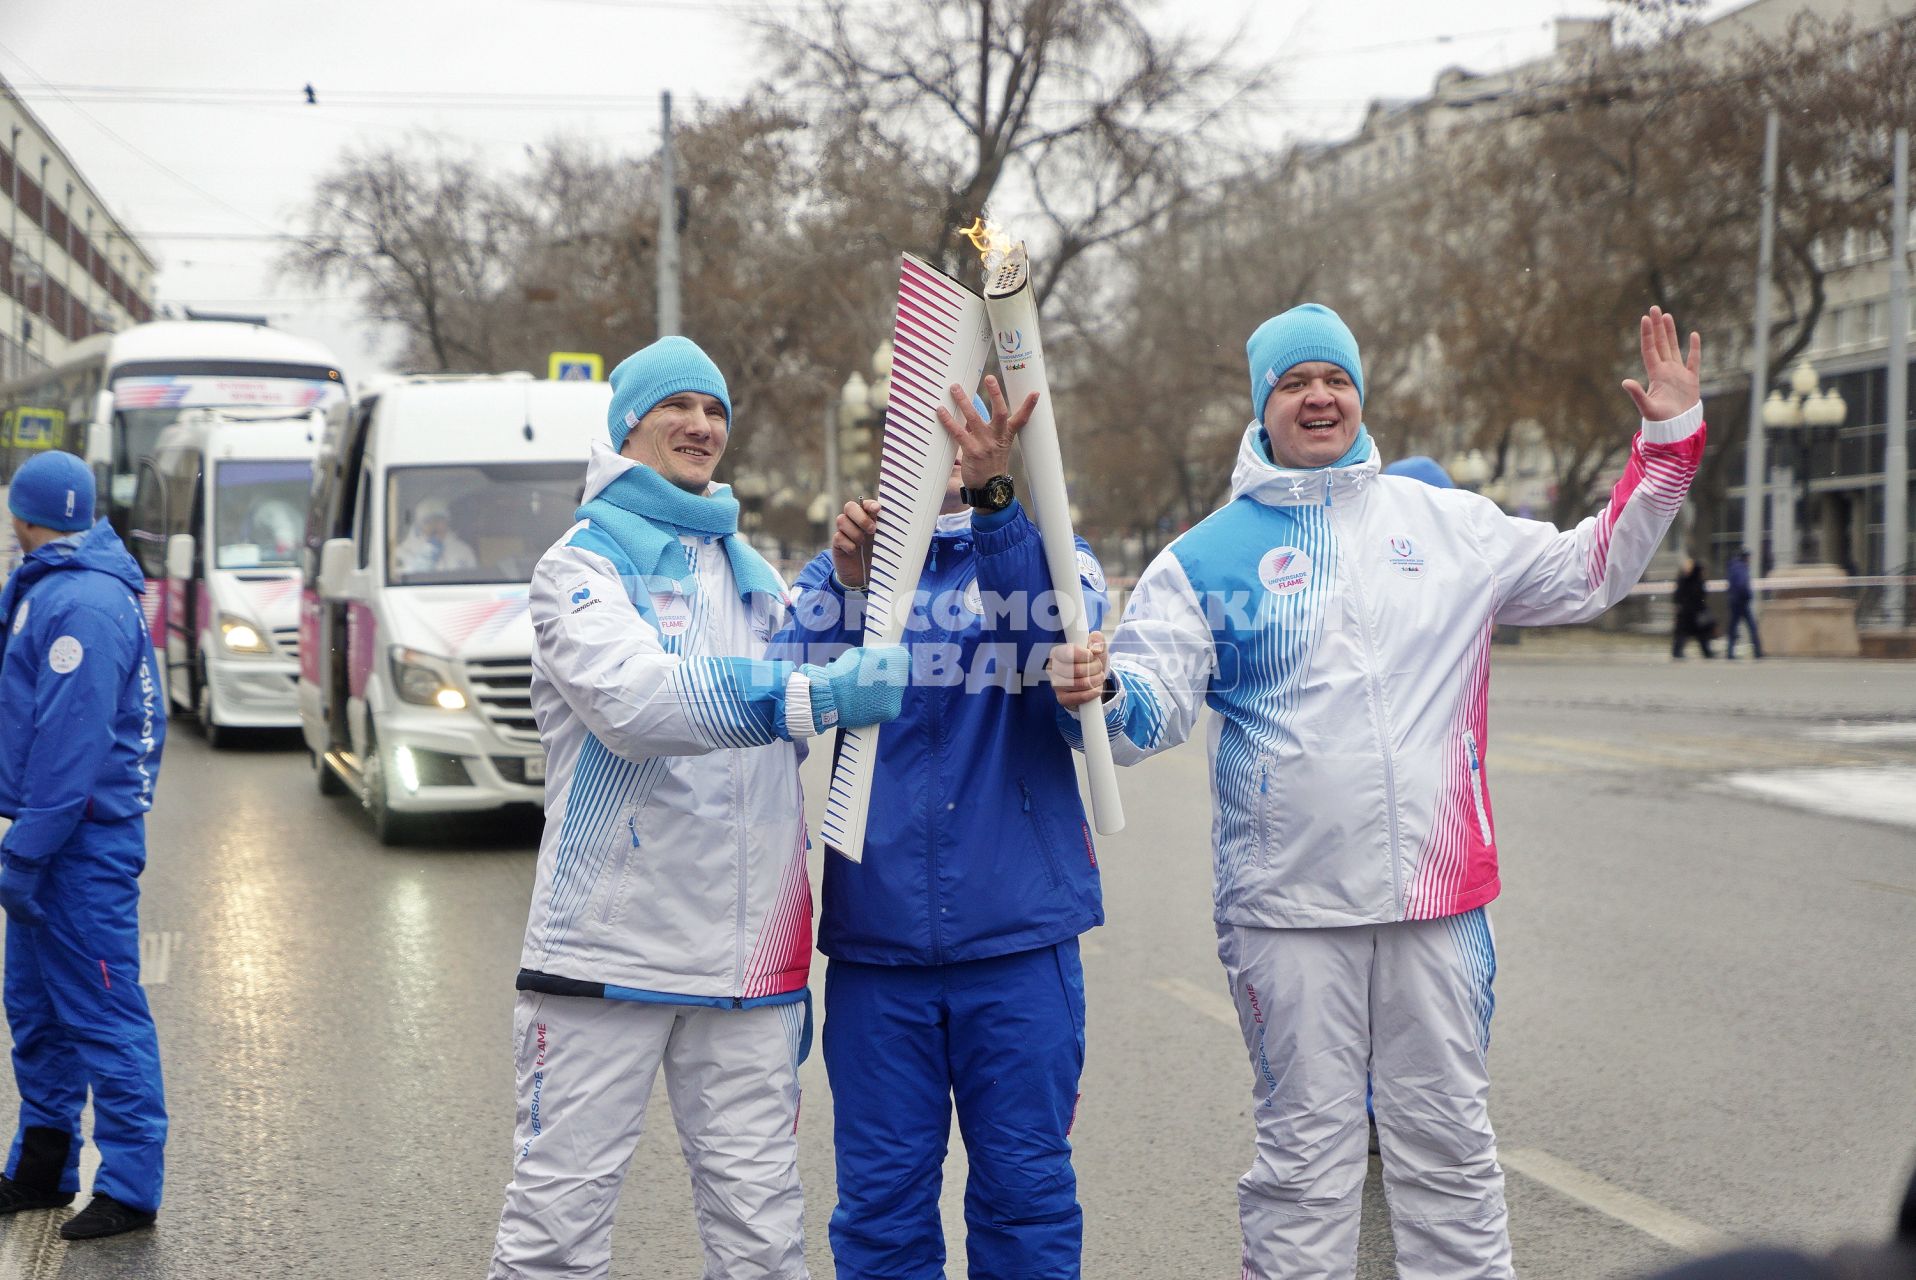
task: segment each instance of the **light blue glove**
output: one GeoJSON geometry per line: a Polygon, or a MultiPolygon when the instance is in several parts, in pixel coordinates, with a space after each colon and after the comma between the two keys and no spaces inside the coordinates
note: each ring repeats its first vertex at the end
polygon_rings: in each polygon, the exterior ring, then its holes
{"type": "Polygon", "coordinates": [[[855,728],[884,723],[898,717],[910,671],[910,653],[903,644],[852,648],[825,667],[808,664],[799,669],[809,680],[814,729],[821,734],[831,727],[855,728]]]}
{"type": "Polygon", "coordinates": [[[45,920],[44,910],[35,901],[44,879],[44,866],[27,867],[11,860],[0,859],[0,907],[11,921],[24,925],[43,925],[45,920]]]}

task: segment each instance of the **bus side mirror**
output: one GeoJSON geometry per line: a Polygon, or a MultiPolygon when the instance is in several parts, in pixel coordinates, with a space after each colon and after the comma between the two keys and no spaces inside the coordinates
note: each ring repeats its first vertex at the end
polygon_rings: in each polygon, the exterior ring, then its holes
{"type": "Polygon", "coordinates": [[[321,547],[318,589],[322,598],[335,600],[344,597],[347,582],[354,568],[355,560],[354,544],[348,538],[334,538],[326,541],[321,547]]]}
{"type": "Polygon", "coordinates": [[[172,534],[167,540],[165,552],[165,567],[168,578],[175,580],[189,580],[194,576],[195,540],[192,534],[172,534]]]}

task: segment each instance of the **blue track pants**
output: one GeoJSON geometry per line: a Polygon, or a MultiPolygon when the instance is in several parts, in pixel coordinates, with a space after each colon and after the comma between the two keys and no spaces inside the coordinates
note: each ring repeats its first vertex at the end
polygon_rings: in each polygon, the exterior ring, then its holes
{"type": "Polygon", "coordinates": [[[1068,1140],[1084,1058],[1084,987],[1077,940],[992,959],[939,966],[884,966],[831,961],[826,976],[823,1051],[833,1094],[838,1200],[828,1227],[839,1280],[931,1280],[944,1275],[945,1252],[938,1205],[953,1102],[970,1163],[965,1206],[970,1274],[976,1280],[1073,1280],[1081,1274],[1082,1222],[1068,1140]]]}
{"type": "Polygon", "coordinates": [[[132,1207],[154,1212],[160,1205],[167,1123],[155,1026],[139,978],[138,876],[145,864],[144,822],[136,818],[108,823],[82,822],[67,845],[51,857],[38,901],[48,917],[45,926],[6,925],[4,1005],[13,1041],[12,1060],[21,1103],[19,1123],[5,1166],[9,1177],[17,1175],[29,1129],[37,1130],[35,1148],[42,1151],[50,1134],[69,1135],[58,1188],[78,1191],[79,1120],[90,1089],[94,1108],[93,1138],[102,1159],[92,1187],[132,1207]]]}

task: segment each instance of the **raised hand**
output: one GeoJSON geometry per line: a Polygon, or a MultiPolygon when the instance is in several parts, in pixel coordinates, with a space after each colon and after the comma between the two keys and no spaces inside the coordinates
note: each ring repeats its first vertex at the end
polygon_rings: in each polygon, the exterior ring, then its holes
{"type": "Polygon", "coordinates": [[[1675,418],[1700,402],[1700,336],[1694,332],[1690,334],[1687,360],[1679,341],[1677,326],[1672,316],[1654,306],[1640,321],[1640,344],[1647,386],[1630,378],[1621,384],[1635,403],[1643,420],[1655,422],[1675,418]]]}
{"type": "Polygon", "coordinates": [[[956,410],[942,407],[937,411],[941,424],[958,444],[964,485],[974,488],[981,487],[992,478],[1009,472],[1009,462],[1013,441],[1028,421],[1038,401],[1038,392],[1029,393],[1015,413],[1009,409],[996,376],[986,376],[983,381],[983,394],[991,415],[989,420],[979,415],[969,394],[957,384],[950,385],[949,393],[956,410]]]}
{"type": "Polygon", "coordinates": [[[873,499],[864,499],[846,503],[836,520],[831,546],[834,571],[842,584],[849,589],[864,590],[868,580],[871,549],[875,536],[880,508],[879,502],[873,499]]]}

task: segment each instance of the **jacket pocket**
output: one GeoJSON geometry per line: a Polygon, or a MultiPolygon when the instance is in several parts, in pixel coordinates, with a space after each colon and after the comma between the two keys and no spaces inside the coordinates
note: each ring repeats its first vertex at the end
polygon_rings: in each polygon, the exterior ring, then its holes
{"type": "Polygon", "coordinates": [[[617,924],[624,916],[641,871],[641,861],[646,830],[642,818],[645,810],[639,806],[631,806],[621,813],[616,823],[602,837],[611,847],[608,851],[608,861],[615,865],[616,870],[604,893],[599,914],[602,922],[608,926],[617,924]]]}
{"type": "Polygon", "coordinates": [[[1053,889],[1061,889],[1064,884],[1064,875],[1058,860],[1058,854],[1050,835],[1048,826],[1035,804],[1026,780],[1020,779],[1019,783],[1022,799],[1022,807],[1032,834],[1033,840],[1044,863],[1048,879],[1053,889]]]}
{"type": "Polygon", "coordinates": [[[1479,833],[1486,846],[1493,846],[1494,842],[1486,804],[1481,757],[1473,731],[1466,730],[1463,736],[1469,773],[1469,784],[1479,833]]]}
{"type": "Polygon", "coordinates": [[[1268,756],[1259,756],[1254,777],[1251,832],[1256,847],[1251,851],[1251,864],[1266,869],[1274,863],[1279,836],[1278,825],[1276,765],[1268,756]]]}

